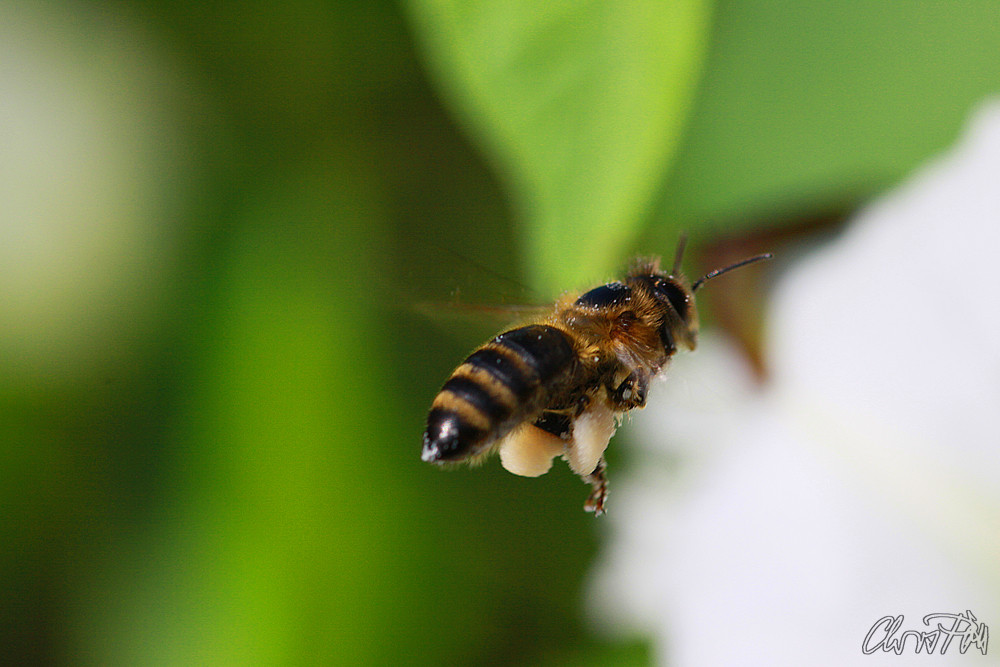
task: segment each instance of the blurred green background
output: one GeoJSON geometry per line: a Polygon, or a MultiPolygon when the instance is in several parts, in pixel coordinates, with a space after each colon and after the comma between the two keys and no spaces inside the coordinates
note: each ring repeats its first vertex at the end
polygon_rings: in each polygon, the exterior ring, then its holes
{"type": "MultiPolygon", "coordinates": [[[[681,228],[692,236],[691,273],[703,270],[697,254],[720,240],[778,238],[855,207],[952,142],[973,106],[1000,87],[1000,25],[994,0],[883,2],[466,2],[438,0],[216,4],[196,2],[15,2],[0,7],[0,573],[0,651],[5,661],[44,664],[647,664],[651,655],[643,637],[609,639],[589,625],[582,606],[586,573],[603,533],[602,522],[580,511],[587,489],[561,465],[539,480],[513,477],[492,461],[475,470],[438,471],[418,459],[425,409],[452,368],[498,324],[436,322],[412,306],[439,301],[541,300],[608,279],[633,251],[670,255],[681,228]]],[[[616,441],[615,465],[624,465],[627,428],[616,441]]]]}

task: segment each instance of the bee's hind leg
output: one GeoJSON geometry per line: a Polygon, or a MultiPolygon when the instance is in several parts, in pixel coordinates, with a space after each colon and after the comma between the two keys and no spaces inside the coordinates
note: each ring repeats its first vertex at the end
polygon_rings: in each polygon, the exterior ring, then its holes
{"type": "Polygon", "coordinates": [[[608,495],[608,485],[605,473],[606,469],[606,462],[602,456],[593,472],[583,477],[584,481],[592,485],[591,493],[584,505],[584,511],[593,512],[595,516],[599,516],[605,513],[605,506],[608,495]]]}

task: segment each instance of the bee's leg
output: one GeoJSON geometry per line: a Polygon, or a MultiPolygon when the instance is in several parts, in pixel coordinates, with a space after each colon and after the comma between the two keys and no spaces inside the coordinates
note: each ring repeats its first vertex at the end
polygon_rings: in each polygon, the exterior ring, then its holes
{"type": "Polygon", "coordinates": [[[566,406],[555,409],[544,410],[534,423],[535,426],[560,438],[567,441],[572,440],[573,422],[584,413],[591,404],[591,397],[587,394],[581,394],[577,399],[566,406]]]}
{"type": "Polygon", "coordinates": [[[568,440],[571,436],[572,430],[572,418],[568,415],[561,413],[549,411],[544,411],[535,421],[533,425],[555,436],[564,440],[568,440]]]}
{"type": "Polygon", "coordinates": [[[595,516],[599,516],[605,513],[605,505],[608,494],[608,485],[605,473],[606,467],[606,462],[602,456],[593,472],[583,478],[585,482],[591,483],[592,488],[591,493],[584,505],[584,511],[593,512],[595,516]]]}
{"type": "Polygon", "coordinates": [[[616,388],[609,387],[611,400],[620,410],[624,411],[645,407],[649,384],[649,375],[639,371],[634,371],[616,388]]]}

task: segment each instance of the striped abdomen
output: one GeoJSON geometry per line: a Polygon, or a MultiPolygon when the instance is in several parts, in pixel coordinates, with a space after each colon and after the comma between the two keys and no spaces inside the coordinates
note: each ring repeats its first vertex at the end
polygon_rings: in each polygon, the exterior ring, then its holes
{"type": "Polygon", "coordinates": [[[561,380],[570,370],[575,357],[572,345],[566,335],[557,328],[545,325],[531,325],[503,333],[472,354],[459,366],[434,400],[428,419],[423,444],[422,459],[426,461],[459,461],[481,452],[540,407],[539,403],[551,385],[561,380]]]}

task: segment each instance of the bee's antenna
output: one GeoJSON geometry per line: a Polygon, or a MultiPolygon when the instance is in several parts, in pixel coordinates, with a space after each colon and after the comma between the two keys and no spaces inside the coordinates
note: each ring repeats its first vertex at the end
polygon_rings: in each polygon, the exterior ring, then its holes
{"type": "Polygon", "coordinates": [[[697,290],[703,284],[707,281],[730,271],[758,261],[771,259],[774,256],[770,253],[765,253],[741,261],[729,266],[711,271],[694,282],[691,287],[692,292],[697,290]]]}
{"type": "Polygon", "coordinates": [[[675,252],[675,256],[671,274],[675,276],[679,275],[680,267],[687,240],[687,233],[682,232],[679,239],[677,248],[675,252]]]}

